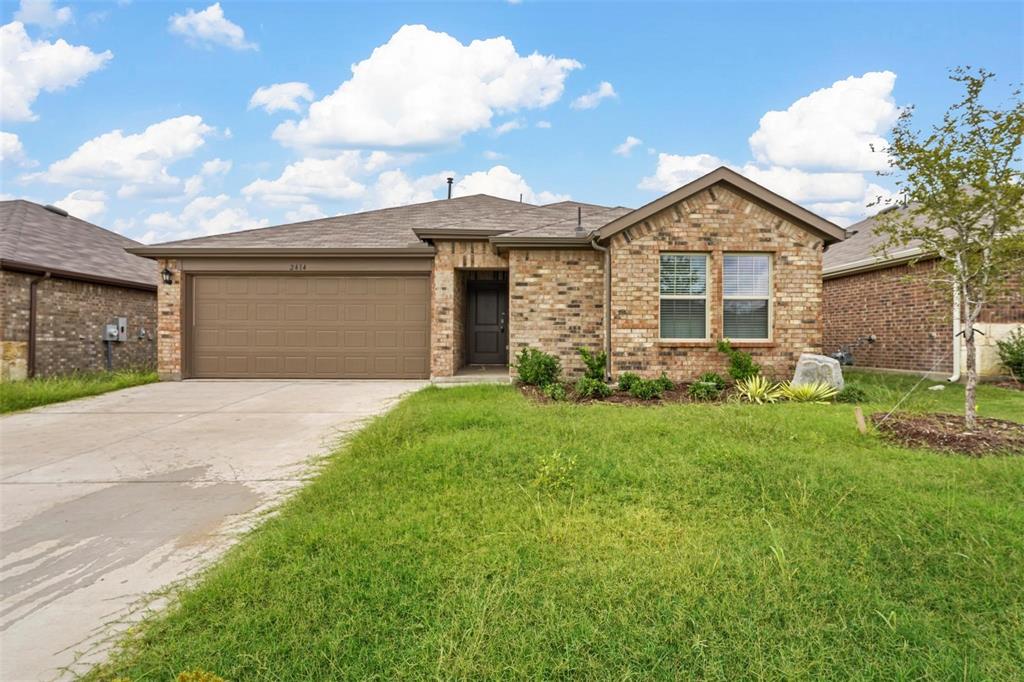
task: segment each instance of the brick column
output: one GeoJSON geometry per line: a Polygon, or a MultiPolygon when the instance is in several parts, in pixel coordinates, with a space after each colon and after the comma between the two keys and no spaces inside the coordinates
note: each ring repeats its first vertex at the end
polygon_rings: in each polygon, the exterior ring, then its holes
{"type": "Polygon", "coordinates": [[[177,381],[182,379],[182,275],[180,271],[180,262],[176,259],[159,259],[158,266],[161,272],[166,268],[172,272],[172,284],[163,284],[162,277],[158,286],[157,306],[158,310],[157,323],[157,370],[161,380],[177,381]]]}

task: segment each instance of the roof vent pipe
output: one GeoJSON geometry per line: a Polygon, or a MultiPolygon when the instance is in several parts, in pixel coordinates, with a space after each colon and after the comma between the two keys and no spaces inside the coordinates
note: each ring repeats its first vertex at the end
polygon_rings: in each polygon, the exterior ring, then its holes
{"type": "Polygon", "coordinates": [[[452,177],[447,177],[446,181],[448,186],[447,193],[447,198],[450,199],[452,198],[452,189],[454,178],[452,177]]]}
{"type": "Polygon", "coordinates": [[[68,211],[56,206],[48,204],[43,207],[47,210],[53,213],[63,217],[68,217],[69,215],[68,211]]]}

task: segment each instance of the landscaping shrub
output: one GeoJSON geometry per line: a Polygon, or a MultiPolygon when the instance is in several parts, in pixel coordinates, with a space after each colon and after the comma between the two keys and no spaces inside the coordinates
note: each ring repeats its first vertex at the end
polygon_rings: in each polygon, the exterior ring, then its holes
{"type": "Polygon", "coordinates": [[[542,392],[550,399],[556,401],[564,401],[566,398],[566,390],[564,385],[560,382],[553,382],[543,387],[542,392]]]}
{"type": "Polygon", "coordinates": [[[578,395],[587,398],[605,398],[612,394],[612,388],[602,380],[586,376],[582,376],[578,381],[575,388],[578,395]]]}
{"type": "Polygon", "coordinates": [[[515,365],[520,383],[543,387],[558,381],[562,371],[559,359],[538,349],[526,347],[517,356],[515,365]]]}
{"type": "Polygon", "coordinates": [[[781,387],[766,378],[759,375],[755,375],[736,382],[737,393],[743,400],[759,404],[772,403],[777,401],[781,393],[781,387]]]}
{"type": "Polygon", "coordinates": [[[585,376],[594,379],[604,381],[606,374],[605,374],[607,359],[607,354],[603,351],[596,353],[591,352],[586,348],[581,347],[577,350],[586,367],[585,376]]]}
{"type": "Polygon", "coordinates": [[[824,382],[819,382],[800,384],[794,384],[787,382],[781,386],[780,390],[781,396],[793,402],[814,402],[825,403],[832,399],[839,391],[829,384],[824,382]]]}
{"type": "Polygon", "coordinates": [[[635,382],[642,380],[638,374],[630,372],[626,372],[620,375],[618,383],[618,389],[625,391],[629,391],[635,382]]]}
{"type": "Polygon", "coordinates": [[[1024,381],[1024,327],[1019,327],[1008,335],[1005,339],[997,341],[998,354],[1001,362],[1010,372],[1012,376],[1018,380],[1024,381]]]}
{"type": "Polygon", "coordinates": [[[838,403],[860,403],[867,401],[867,394],[860,388],[851,384],[846,384],[844,388],[834,397],[834,401],[838,403]]]}
{"type": "Polygon", "coordinates": [[[723,339],[718,342],[717,347],[718,351],[727,355],[729,359],[729,364],[728,373],[736,381],[744,380],[757,375],[760,373],[760,365],[754,362],[750,354],[733,348],[730,342],[726,339],[723,339]]]}
{"type": "Polygon", "coordinates": [[[722,390],[714,381],[701,381],[699,380],[689,385],[688,389],[688,393],[691,398],[698,400],[713,400],[718,398],[722,390]]]}
{"type": "Polygon", "coordinates": [[[714,372],[705,372],[698,377],[697,381],[698,383],[713,384],[720,392],[726,388],[726,381],[722,376],[714,372]]]}
{"type": "Polygon", "coordinates": [[[652,400],[660,397],[663,391],[658,380],[651,380],[641,379],[635,382],[630,389],[630,394],[639,399],[644,400],[652,400]]]}
{"type": "Polygon", "coordinates": [[[661,372],[661,376],[654,380],[662,392],[671,391],[675,389],[675,383],[669,378],[665,372],[661,372]]]}

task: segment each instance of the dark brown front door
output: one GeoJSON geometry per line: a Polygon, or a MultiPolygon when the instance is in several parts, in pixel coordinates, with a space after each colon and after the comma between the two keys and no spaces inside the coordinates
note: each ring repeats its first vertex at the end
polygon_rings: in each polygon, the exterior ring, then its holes
{"type": "Polygon", "coordinates": [[[508,308],[508,282],[490,281],[470,281],[468,283],[467,318],[468,364],[485,364],[500,365],[508,363],[508,332],[507,328],[508,308]]]}

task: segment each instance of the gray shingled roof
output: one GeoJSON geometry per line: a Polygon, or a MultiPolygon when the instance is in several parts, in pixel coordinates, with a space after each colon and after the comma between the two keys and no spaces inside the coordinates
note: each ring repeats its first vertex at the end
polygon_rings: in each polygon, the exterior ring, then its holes
{"type": "MultiPolygon", "coordinates": [[[[424,246],[413,230],[500,230],[506,233],[515,233],[552,225],[551,233],[572,236],[575,230],[577,210],[581,209],[586,224],[591,229],[599,227],[597,214],[609,211],[608,207],[569,201],[540,206],[479,194],[470,196],[343,215],[296,223],[163,243],[149,248],[198,249],[240,248],[251,249],[333,249],[397,249],[424,246]]],[[[629,209],[611,209],[625,212],[629,209]]]]}
{"type": "MultiPolygon", "coordinates": [[[[920,255],[919,242],[915,240],[907,245],[891,250],[883,254],[880,250],[886,238],[875,233],[876,216],[872,216],[846,228],[848,237],[841,242],[830,245],[823,255],[823,273],[827,275],[838,272],[879,266],[891,261],[902,262],[912,257],[920,255]]],[[[906,210],[901,207],[889,210],[906,210]]]]}
{"type": "Polygon", "coordinates": [[[157,285],[158,275],[154,261],[127,253],[124,248],[142,246],[137,242],[73,216],[62,216],[38,204],[24,200],[0,201],[0,260],[10,267],[27,266],[71,275],[153,286],[157,285]]]}

